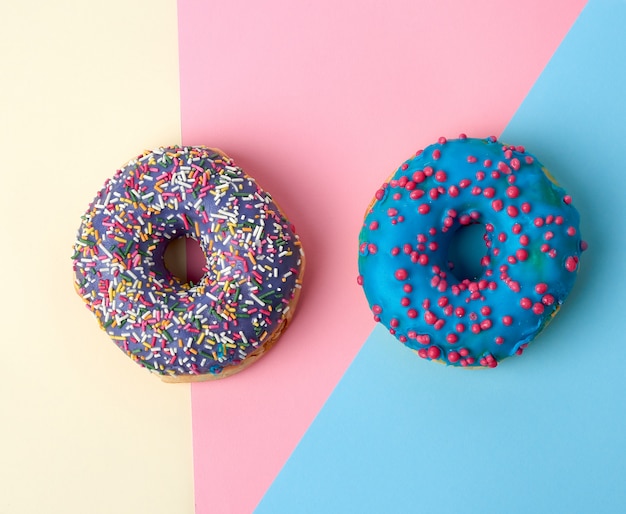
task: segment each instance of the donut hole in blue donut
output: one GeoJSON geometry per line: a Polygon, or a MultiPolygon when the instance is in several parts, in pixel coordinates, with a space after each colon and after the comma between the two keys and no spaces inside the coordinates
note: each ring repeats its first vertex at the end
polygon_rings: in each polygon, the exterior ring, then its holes
{"type": "Polygon", "coordinates": [[[166,269],[176,278],[182,283],[197,284],[205,273],[204,268],[206,265],[206,257],[198,241],[190,237],[183,236],[167,241],[163,257],[166,269]]]}
{"type": "Polygon", "coordinates": [[[475,280],[483,275],[483,268],[481,264],[481,260],[487,253],[487,248],[484,240],[486,232],[485,225],[478,223],[462,226],[453,234],[449,245],[447,258],[450,271],[461,283],[464,279],[475,280]]]}

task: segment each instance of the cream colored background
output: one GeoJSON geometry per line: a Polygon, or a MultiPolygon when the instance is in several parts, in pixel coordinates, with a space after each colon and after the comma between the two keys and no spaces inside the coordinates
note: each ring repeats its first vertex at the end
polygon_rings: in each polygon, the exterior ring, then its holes
{"type": "Polygon", "coordinates": [[[144,149],[180,140],[176,0],[84,2],[4,1],[0,23],[0,204],[2,238],[0,256],[2,293],[0,300],[0,513],[193,513],[193,483],[190,391],[187,385],[166,385],[132,363],[111,343],[73,290],[71,264],[72,243],[83,212],[106,178],[125,162],[144,149]]]}

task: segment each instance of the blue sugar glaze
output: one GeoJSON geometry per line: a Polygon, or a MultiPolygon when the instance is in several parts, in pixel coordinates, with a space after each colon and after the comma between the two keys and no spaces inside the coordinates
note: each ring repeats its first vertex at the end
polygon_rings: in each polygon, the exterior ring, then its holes
{"type": "Polygon", "coordinates": [[[493,138],[475,139],[461,137],[455,140],[440,140],[404,163],[380,189],[366,215],[359,239],[359,278],[374,316],[402,342],[425,358],[440,360],[455,366],[496,366],[498,361],[522,351],[555,315],[574,285],[584,243],[580,237],[579,214],[562,188],[558,186],[538,160],[522,148],[505,145],[493,138]],[[447,266],[448,246],[460,226],[479,222],[485,226],[487,258],[482,263],[482,275],[475,280],[459,280],[447,266]]]}

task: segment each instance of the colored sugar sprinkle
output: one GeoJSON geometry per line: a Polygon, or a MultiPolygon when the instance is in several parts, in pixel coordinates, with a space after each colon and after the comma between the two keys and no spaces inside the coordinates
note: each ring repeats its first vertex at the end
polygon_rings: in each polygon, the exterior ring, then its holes
{"type": "Polygon", "coordinates": [[[107,181],[82,218],[72,256],[76,290],[96,317],[101,327],[124,352],[141,366],[161,375],[220,374],[225,367],[237,365],[260,348],[285,319],[290,301],[300,288],[303,257],[300,240],[269,194],[222,153],[205,147],[167,147],[144,153],[130,162],[107,181]],[[164,265],[164,253],[169,241],[182,236],[197,239],[206,257],[205,274],[197,285],[181,283],[164,265]]]}
{"type": "Polygon", "coordinates": [[[401,165],[390,179],[378,190],[365,218],[359,239],[359,284],[363,287],[375,320],[384,324],[396,338],[426,359],[439,360],[451,365],[494,367],[505,357],[522,353],[532,339],[550,322],[573,287],[585,243],[580,237],[579,216],[570,198],[536,159],[522,148],[503,144],[493,137],[482,140],[463,136],[456,140],[441,139],[401,165]],[[448,249],[456,231],[471,224],[482,224],[487,255],[482,256],[480,276],[471,278],[457,277],[448,260],[448,249]]]}

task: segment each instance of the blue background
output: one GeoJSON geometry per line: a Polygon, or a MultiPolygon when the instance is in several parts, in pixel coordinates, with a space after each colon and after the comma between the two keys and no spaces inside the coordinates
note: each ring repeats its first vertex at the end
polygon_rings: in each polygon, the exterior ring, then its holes
{"type": "Polygon", "coordinates": [[[624,332],[626,273],[626,244],[623,215],[626,192],[626,1],[596,0],[588,4],[501,137],[502,141],[522,145],[538,156],[571,195],[582,216],[581,232],[589,244],[575,289],[557,317],[520,358],[507,359],[494,370],[469,370],[449,368],[422,360],[402,346],[381,327],[377,326],[257,508],[257,513],[385,512],[468,513],[626,513],[626,336],[624,332]]]}

